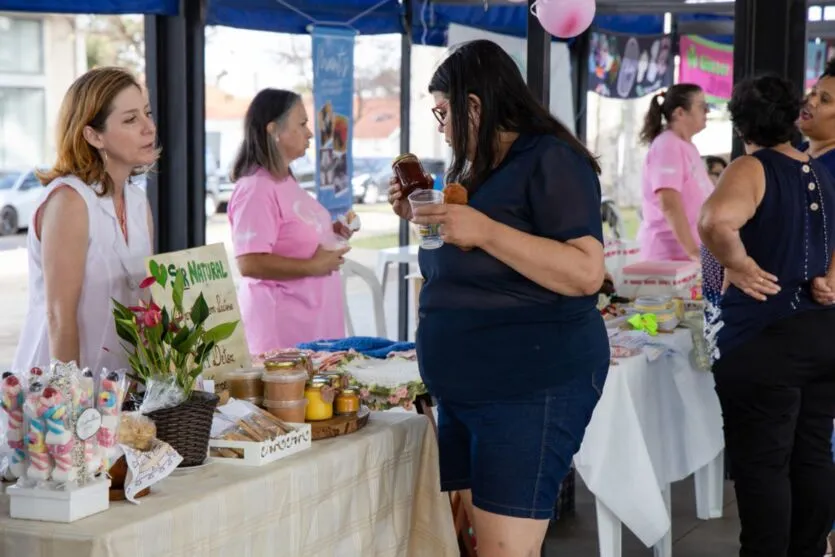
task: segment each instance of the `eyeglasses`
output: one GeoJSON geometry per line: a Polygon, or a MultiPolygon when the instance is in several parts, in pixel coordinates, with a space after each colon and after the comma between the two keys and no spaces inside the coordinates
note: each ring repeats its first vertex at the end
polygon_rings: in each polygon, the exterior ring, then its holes
{"type": "Polygon", "coordinates": [[[445,104],[444,106],[434,107],[431,110],[435,118],[442,127],[446,124],[447,112],[447,107],[445,104]]]}

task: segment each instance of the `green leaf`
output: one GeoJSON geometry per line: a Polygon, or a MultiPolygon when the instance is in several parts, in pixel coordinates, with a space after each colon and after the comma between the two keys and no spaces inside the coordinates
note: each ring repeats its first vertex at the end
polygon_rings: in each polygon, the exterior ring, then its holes
{"type": "Polygon", "coordinates": [[[114,318],[118,318],[128,320],[133,318],[133,314],[130,309],[117,301],[118,300],[112,299],[113,305],[114,305],[113,312],[114,318]]]}
{"type": "Polygon", "coordinates": [[[179,269],[173,282],[172,300],[176,309],[180,314],[184,313],[183,306],[183,294],[185,286],[185,270],[179,269]]]}
{"type": "Polygon", "coordinates": [[[188,335],[185,341],[181,342],[175,349],[184,354],[189,354],[200,339],[200,338],[203,333],[202,327],[197,327],[193,330],[183,329],[188,335]]]}
{"type": "Polygon", "coordinates": [[[202,366],[205,362],[208,357],[211,353],[215,346],[215,342],[210,340],[205,343],[206,344],[202,344],[195,350],[195,361],[198,365],[202,366]]]}
{"type": "Polygon", "coordinates": [[[165,339],[165,336],[169,329],[170,323],[170,319],[167,308],[163,307],[161,313],[161,317],[162,331],[161,340],[165,339]]]}
{"type": "Polygon", "coordinates": [[[120,338],[135,347],[139,342],[138,334],[134,323],[118,317],[115,321],[115,326],[117,334],[120,338]]]}
{"type": "Polygon", "coordinates": [[[167,270],[164,265],[160,266],[154,259],[149,262],[149,269],[150,273],[156,280],[158,284],[164,288],[166,285],[167,274],[167,270]]]}
{"type": "Polygon", "coordinates": [[[233,322],[223,323],[218,325],[208,330],[203,339],[214,341],[216,344],[230,338],[234,332],[238,324],[238,320],[233,322]]]}
{"type": "Polygon", "coordinates": [[[209,309],[205,299],[201,291],[193,305],[191,311],[191,319],[195,326],[202,325],[209,316],[209,309]]]}

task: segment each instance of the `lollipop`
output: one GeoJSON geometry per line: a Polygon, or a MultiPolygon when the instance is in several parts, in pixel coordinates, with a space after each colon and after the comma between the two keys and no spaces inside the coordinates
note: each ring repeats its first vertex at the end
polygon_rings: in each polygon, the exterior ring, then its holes
{"type": "Polygon", "coordinates": [[[10,372],[4,372],[2,378],[2,406],[8,415],[8,424],[7,439],[9,447],[13,450],[7,475],[9,479],[15,479],[22,476],[24,472],[24,462],[25,458],[23,432],[23,408],[24,398],[23,387],[17,377],[10,372]]]}
{"type": "Polygon", "coordinates": [[[27,415],[29,422],[29,428],[27,438],[27,447],[29,462],[26,472],[27,478],[39,481],[44,481],[49,479],[52,470],[52,466],[46,445],[46,427],[44,422],[38,414],[38,404],[41,392],[43,388],[40,382],[34,381],[30,387],[29,397],[27,401],[27,415]]]}
{"type": "Polygon", "coordinates": [[[121,388],[119,375],[115,372],[111,372],[101,378],[97,406],[102,416],[102,423],[97,435],[99,445],[102,449],[102,458],[105,470],[109,469],[108,452],[116,444],[116,434],[118,430],[121,401],[121,388]]]}
{"type": "Polygon", "coordinates": [[[60,392],[52,387],[46,387],[39,401],[39,412],[44,418],[47,430],[45,441],[48,453],[54,458],[55,466],[51,478],[57,482],[63,483],[76,480],[77,472],[73,465],[71,453],[74,443],[72,433],[67,429],[65,421],[67,417],[68,408],[60,392]]]}

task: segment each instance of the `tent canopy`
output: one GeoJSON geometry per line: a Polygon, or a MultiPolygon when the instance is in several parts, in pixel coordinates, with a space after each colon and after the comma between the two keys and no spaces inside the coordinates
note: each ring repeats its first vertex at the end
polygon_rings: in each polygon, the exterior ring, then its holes
{"type": "Polygon", "coordinates": [[[0,0],[0,11],[16,11],[49,13],[96,14],[138,14],[177,15],[179,11],[179,0],[74,0],[70,1],[64,0],[0,0]]]}

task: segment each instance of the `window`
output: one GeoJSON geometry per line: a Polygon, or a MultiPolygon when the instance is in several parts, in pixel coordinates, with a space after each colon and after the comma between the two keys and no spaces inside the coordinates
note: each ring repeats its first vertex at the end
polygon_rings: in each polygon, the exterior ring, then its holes
{"type": "Polygon", "coordinates": [[[44,163],[45,149],[45,93],[43,89],[35,88],[0,88],[0,169],[32,167],[44,163]]]}
{"type": "Polygon", "coordinates": [[[40,74],[44,73],[42,20],[0,16],[0,57],[0,73],[40,74]]]}

